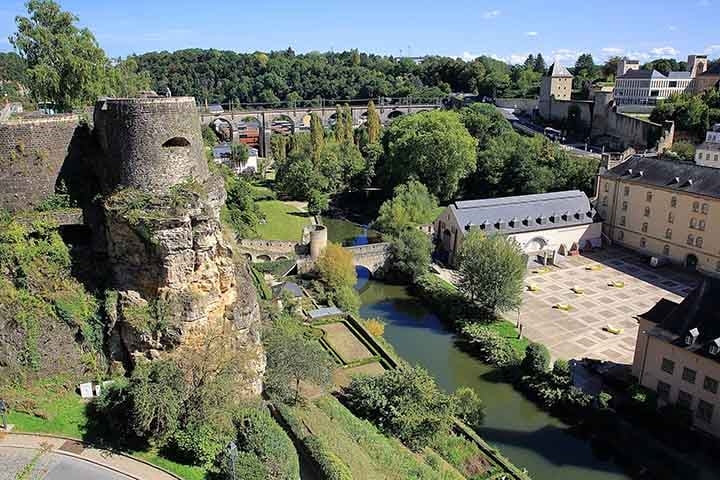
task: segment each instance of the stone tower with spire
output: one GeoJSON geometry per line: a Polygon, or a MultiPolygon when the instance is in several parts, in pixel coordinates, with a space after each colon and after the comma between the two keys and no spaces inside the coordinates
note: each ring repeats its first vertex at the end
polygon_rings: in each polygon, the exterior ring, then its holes
{"type": "Polygon", "coordinates": [[[573,75],[557,60],[549,67],[547,74],[542,78],[539,101],[539,109],[540,115],[544,118],[550,118],[551,106],[552,99],[559,100],[571,100],[572,86],[573,75]]]}

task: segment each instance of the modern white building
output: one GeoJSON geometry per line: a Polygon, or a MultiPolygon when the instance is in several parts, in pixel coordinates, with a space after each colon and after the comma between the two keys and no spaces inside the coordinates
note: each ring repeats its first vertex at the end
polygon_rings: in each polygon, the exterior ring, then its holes
{"type": "Polygon", "coordinates": [[[231,159],[232,149],[231,144],[227,143],[221,143],[213,148],[213,156],[216,163],[225,165],[232,169],[236,174],[251,173],[257,172],[258,168],[258,153],[257,149],[250,147],[248,149],[248,157],[244,164],[240,164],[231,159]]]}
{"type": "Polygon", "coordinates": [[[707,55],[689,55],[688,60],[688,71],[670,72],[666,75],[656,70],[640,70],[639,61],[624,59],[618,63],[617,74],[613,94],[616,104],[626,111],[632,110],[622,106],[630,106],[643,107],[649,110],[662,100],[674,95],[694,91],[694,81],[695,77],[704,73],[707,69],[707,55]]]}
{"type": "Polygon", "coordinates": [[[707,132],[705,142],[696,148],[695,162],[696,164],[709,167],[720,168],[720,123],[713,125],[712,129],[707,132]]]}
{"type": "Polygon", "coordinates": [[[489,235],[497,234],[506,235],[514,239],[528,256],[539,255],[554,258],[556,253],[563,255],[575,253],[582,250],[601,246],[601,236],[602,224],[597,218],[587,196],[580,190],[477,200],[459,201],[447,207],[434,223],[438,253],[442,254],[450,265],[454,265],[457,253],[467,232],[477,229],[489,235]]]}

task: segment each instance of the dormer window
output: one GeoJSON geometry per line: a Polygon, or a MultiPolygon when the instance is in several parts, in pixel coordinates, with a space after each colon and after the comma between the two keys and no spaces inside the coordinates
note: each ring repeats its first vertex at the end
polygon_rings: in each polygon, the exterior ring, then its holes
{"type": "Polygon", "coordinates": [[[545,224],[546,220],[544,216],[539,216],[536,220],[537,223],[541,225],[544,224],[545,224]]]}
{"type": "Polygon", "coordinates": [[[692,328],[688,333],[685,338],[685,342],[687,346],[692,346],[696,341],[699,337],[699,330],[696,328],[692,328]]]}
{"type": "Polygon", "coordinates": [[[709,353],[714,356],[718,356],[720,353],[720,338],[715,338],[710,344],[709,349],[709,353]]]}
{"type": "Polygon", "coordinates": [[[526,217],[523,221],[523,225],[525,226],[529,226],[531,219],[530,217],[526,217]]]}
{"type": "Polygon", "coordinates": [[[515,228],[516,227],[518,223],[518,219],[516,218],[512,218],[509,222],[509,225],[511,228],[515,228]]]}

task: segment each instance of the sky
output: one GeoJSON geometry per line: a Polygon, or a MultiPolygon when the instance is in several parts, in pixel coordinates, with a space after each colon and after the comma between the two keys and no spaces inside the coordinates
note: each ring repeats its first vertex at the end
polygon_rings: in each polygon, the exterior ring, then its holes
{"type": "MultiPolygon", "coordinates": [[[[258,0],[250,1],[122,0],[60,0],[61,7],[78,15],[80,25],[90,28],[108,55],[115,57],[144,52],[198,47],[245,52],[280,50],[290,46],[297,52],[359,50],[373,53],[405,56],[442,55],[470,59],[485,54],[513,63],[521,63],[529,53],[541,52],[545,58],[572,65],[580,53],[590,52],[598,63],[614,55],[625,55],[643,61],[661,57],[684,59],[691,53],[707,53],[712,58],[720,57],[720,0],[605,0],[601,2],[517,0],[361,0],[258,0]]],[[[15,30],[14,17],[25,13],[24,0],[1,0],[0,5],[0,52],[13,50],[7,39],[15,30]]]]}

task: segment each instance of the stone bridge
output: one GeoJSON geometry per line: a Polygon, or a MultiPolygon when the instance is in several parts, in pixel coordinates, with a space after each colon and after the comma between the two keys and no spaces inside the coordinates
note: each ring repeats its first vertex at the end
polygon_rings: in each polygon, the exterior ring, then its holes
{"type": "Polygon", "coordinates": [[[373,244],[363,245],[358,246],[344,247],[353,254],[353,260],[355,265],[365,267],[373,274],[377,273],[382,268],[386,265],[391,255],[389,243],[377,243],[373,244]]]}
{"type": "Polygon", "coordinates": [[[238,251],[251,262],[262,262],[287,260],[308,254],[308,246],[297,242],[287,241],[239,239],[238,242],[238,251]]]}
{"type": "MultiPolygon", "coordinates": [[[[253,121],[259,125],[259,156],[267,156],[270,151],[270,139],[273,123],[279,121],[290,122],[292,132],[310,129],[310,113],[316,113],[326,127],[334,126],[336,119],[336,107],[331,107],[306,107],[252,110],[232,110],[219,113],[210,113],[201,109],[200,113],[201,123],[205,125],[221,124],[229,130],[234,140],[238,139],[238,128],[241,121],[253,121]]],[[[438,109],[442,106],[440,101],[434,103],[377,105],[376,108],[380,116],[381,123],[386,124],[392,120],[403,115],[438,109]]],[[[367,120],[367,105],[354,105],[350,107],[354,126],[359,126],[367,120]]]]}

